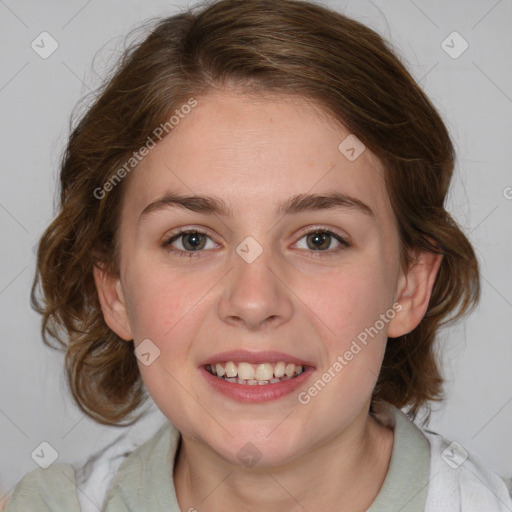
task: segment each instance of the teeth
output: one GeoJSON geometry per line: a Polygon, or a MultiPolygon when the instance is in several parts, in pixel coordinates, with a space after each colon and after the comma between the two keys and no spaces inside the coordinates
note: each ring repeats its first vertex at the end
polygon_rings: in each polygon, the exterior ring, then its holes
{"type": "Polygon", "coordinates": [[[256,365],[246,362],[242,362],[236,363],[232,361],[222,363],[217,363],[213,365],[206,365],[206,369],[212,374],[224,379],[229,382],[236,382],[251,385],[264,385],[279,382],[301,374],[304,370],[303,366],[290,363],[287,364],[282,361],[274,364],[266,362],[256,365]]]}
{"type": "MultiPolygon", "coordinates": [[[[240,362],[238,365],[238,378],[244,380],[251,380],[255,378],[255,372],[253,367],[250,363],[240,362]]],[[[257,377],[258,379],[259,381],[259,377],[257,377]]]]}
{"type": "Polygon", "coordinates": [[[220,364],[218,362],[215,366],[215,368],[217,376],[222,377],[225,373],[224,367],[220,364]]]}
{"type": "Polygon", "coordinates": [[[278,362],[275,366],[274,371],[274,375],[276,378],[280,378],[284,376],[285,372],[285,363],[283,362],[278,362]]]}
{"type": "Polygon", "coordinates": [[[237,368],[235,364],[231,361],[230,361],[226,363],[225,368],[225,373],[227,377],[232,378],[236,377],[237,375],[237,368]]]}
{"type": "Polygon", "coordinates": [[[258,366],[256,372],[256,379],[260,381],[264,380],[266,381],[270,380],[273,376],[273,368],[271,364],[269,363],[263,363],[259,365],[258,366]]]}

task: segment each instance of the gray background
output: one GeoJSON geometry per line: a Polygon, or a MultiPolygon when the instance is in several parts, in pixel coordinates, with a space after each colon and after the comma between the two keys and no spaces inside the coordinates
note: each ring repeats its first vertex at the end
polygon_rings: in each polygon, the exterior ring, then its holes
{"type": "MultiPolygon", "coordinates": [[[[117,58],[127,32],[149,17],[172,14],[187,3],[156,1],[85,0],[32,2],[25,0],[0,0],[0,44],[2,49],[0,71],[1,140],[2,144],[0,203],[1,254],[0,263],[0,455],[0,499],[25,473],[37,467],[30,454],[43,441],[49,442],[59,453],[59,461],[78,462],[119,433],[119,429],[98,426],[83,416],[68,398],[62,367],[62,356],[43,346],[40,335],[40,318],[30,309],[29,294],[34,272],[34,245],[52,217],[59,159],[68,134],[68,119],[78,100],[97,86],[105,68],[117,58]],[[43,30],[49,32],[60,46],[51,56],[43,60],[30,46],[43,30]]],[[[440,110],[456,143],[458,161],[449,203],[450,211],[470,236],[481,262],[483,293],[480,307],[465,323],[443,332],[440,340],[449,397],[443,406],[436,406],[430,428],[482,455],[503,477],[512,477],[512,277],[509,266],[512,259],[512,176],[510,158],[512,127],[512,76],[510,55],[512,48],[512,0],[465,1],[387,0],[338,1],[323,3],[358,19],[391,40],[410,70],[440,110]],[[444,40],[456,30],[470,46],[458,58],[452,58],[464,42],[455,36],[447,39],[452,57],[441,47],[444,40]]],[[[150,423],[144,435],[150,436],[155,426],[150,423]]]]}

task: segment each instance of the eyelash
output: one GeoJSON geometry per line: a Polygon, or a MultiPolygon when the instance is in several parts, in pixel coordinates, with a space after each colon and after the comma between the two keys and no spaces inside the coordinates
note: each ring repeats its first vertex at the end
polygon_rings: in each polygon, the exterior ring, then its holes
{"type": "MultiPolygon", "coordinates": [[[[304,232],[299,239],[300,240],[310,234],[324,233],[330,235],[340,243],[340,246],[332,250],[308,250],[313,257],[319,257],[330,256],[350,247],[352,246],[346,239],[336,232],[332,230],[323,228],[316,227],[304,232]]],[[[175,254],[180,257],[184,257],[190,259],[197,256],[205,250],[191,251],[186,251],[179,249],[168,249],[174,241],[187,234],[199,234],[204,235],[211,239],[206,233],[196,229],[184,229],[172,235],[172,237],[163,242],[162,247],[175,254]]]]}

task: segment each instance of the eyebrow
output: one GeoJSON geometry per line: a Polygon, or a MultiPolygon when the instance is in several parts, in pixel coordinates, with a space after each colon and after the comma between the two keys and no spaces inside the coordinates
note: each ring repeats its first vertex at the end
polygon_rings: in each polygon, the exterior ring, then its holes
{"type": "MultiPolygon", "coordinates": [[[[369,216],[374,217],[375,215],[371,208],[361,200],[339,192],[328,192],[321,194],[297,194],[280,203],[275,210],[275,215],[290,215],[308,211],[316,211],[337,208],[343,208],[354,209],[369,216]]],[[[140,215],[139,222],[145,217],[155,212],[174,207],[191,210],[198,213],[213,214],[234,218],[234,213],[232,209],[223,199],[213,196],[183,195],[170,192],[146,206],[140,215]]]]}

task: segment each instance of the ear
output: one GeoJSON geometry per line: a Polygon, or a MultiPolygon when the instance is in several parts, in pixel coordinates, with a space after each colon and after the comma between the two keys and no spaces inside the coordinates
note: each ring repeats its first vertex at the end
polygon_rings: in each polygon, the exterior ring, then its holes
{"type": "Polygon", "coordinates": [[[94,278],[105,322],[118,336],[127,341],[131,341],[133,338],[132,330],[130,325],[126,308],[124,296],[120,279],[107,273],[103,266],[99,265],[95,265],[93,271],[94,278]]]}
{"type": "Polygon", "coordinates": [[[416,259],[410,265],[406,273],[402,273],[399,279],[396,294],[396,300],[402,307],[391,321],[389,325],[388,333],[388,337],[393,338],[401,336],[410,332],[417,327],[426,313],[436,278],[443,256],[430,252],[422,251],[417,254],[416,259]]]}

